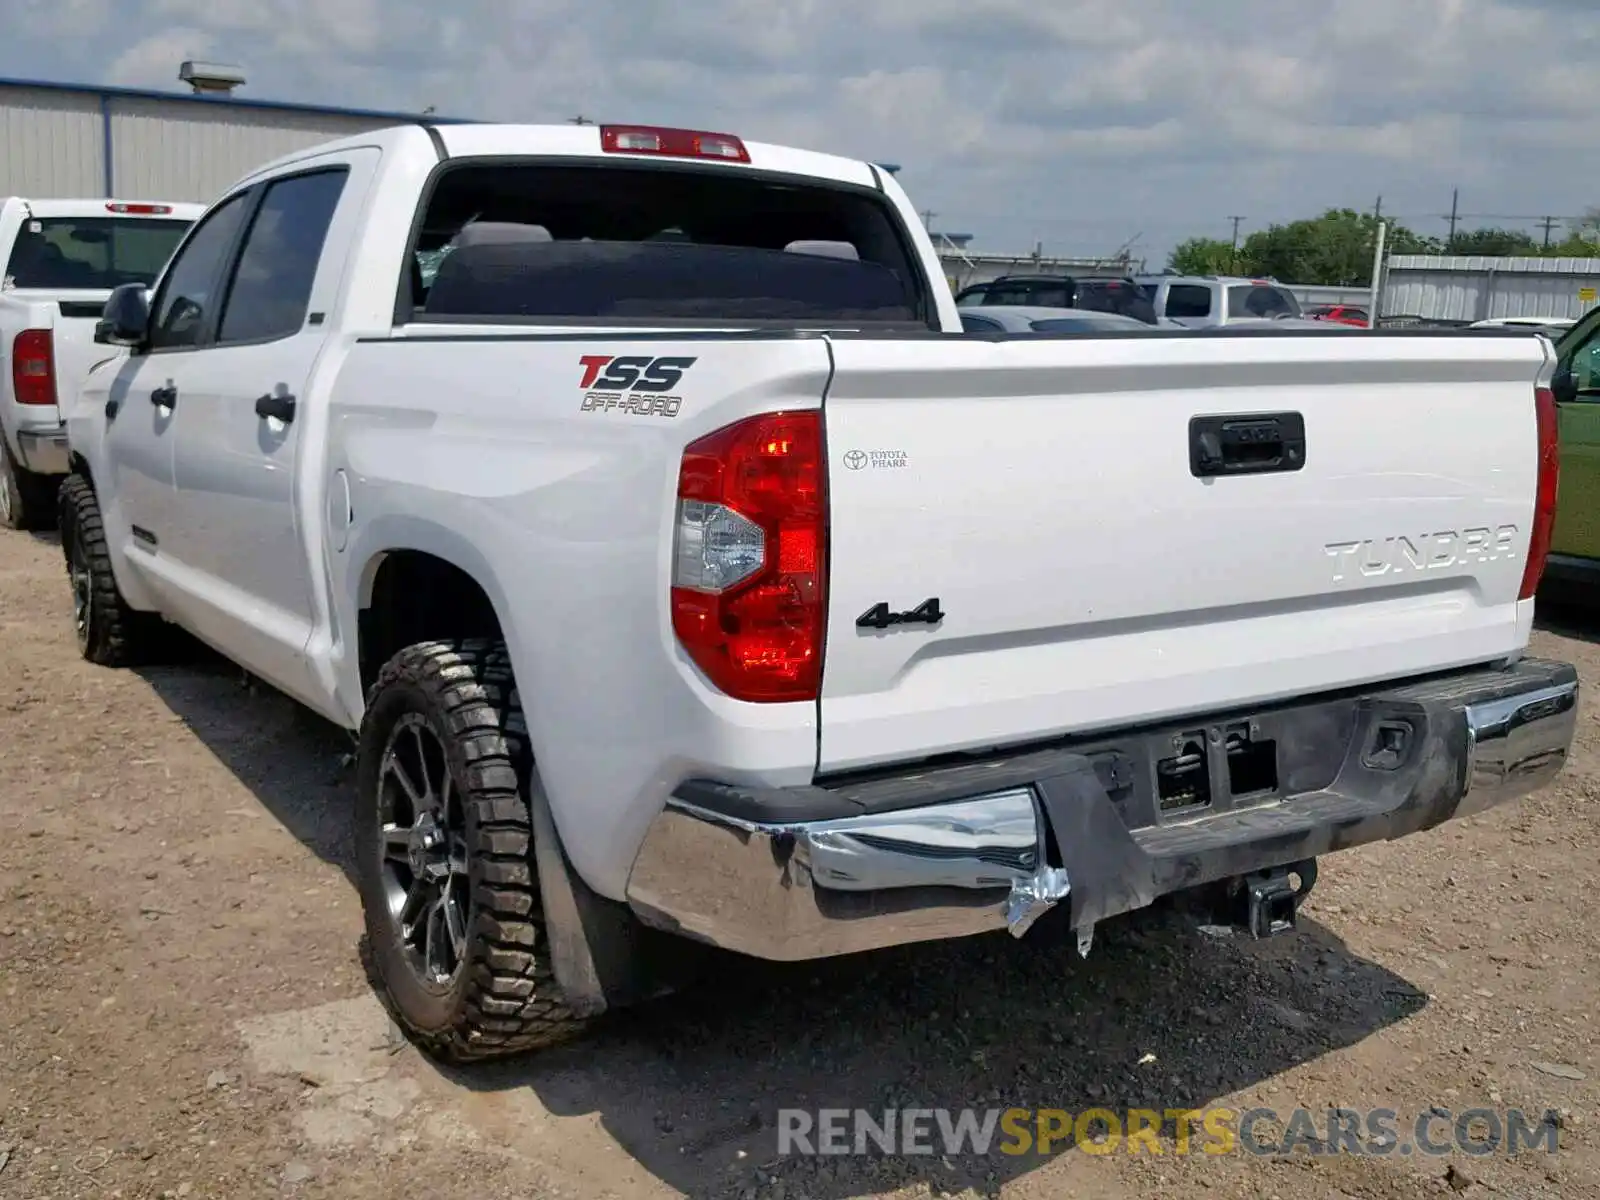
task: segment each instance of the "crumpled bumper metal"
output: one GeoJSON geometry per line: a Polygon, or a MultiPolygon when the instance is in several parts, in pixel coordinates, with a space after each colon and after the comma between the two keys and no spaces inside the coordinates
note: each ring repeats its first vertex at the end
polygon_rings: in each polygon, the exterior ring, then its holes
{"type": "MultiPolygon", "coordinates": [[[[1172,818],[1113,798],[1120,777],[1080,743],[1034,750],[944,770],[915,769],[852,791],[825,788],[741,789],[699,780],[679,789],[649,830],[628,881],[627,900],[644,923],[734,951],[772,960],[800,960],[1006,929],[1021,937],[1041,914],[1066,900],[1080,932],[1102,918],[1141,907],[1166,893],[1433,827],[1446,820],[1474,815],[1545,786],[1564,766],[1576,728],[1579,688],[1575,670],[1566,664],[1528,658],[1508,666],[1480,669],[1279,711],[1280,726],[1324,733],[1344,719],[1345,741],[1328,748],[1326,780],[1308,790],[1172,818]],[[1412,731],[1410,749],[1391,765],[1373,765],[1372,735],[1399,722],[1412,731]]],[[[1097,744],[1158,747],[1171,733],[1156,730],[1097,744]]]]}
{"type": "Polygon", "coordinates": [[[966,935],[1010,927],[1019,934],[1069,890],[1064,870],[1047,865],[1044,821],[1032,790],[1024,786],[962,800],[868,816],[809,822],[763,823],[715,813],[675,797],[653,825],[628,882],[629,902],[645,922],[756,957],[790,960],[816,958],[901,943],[966,935]]]}

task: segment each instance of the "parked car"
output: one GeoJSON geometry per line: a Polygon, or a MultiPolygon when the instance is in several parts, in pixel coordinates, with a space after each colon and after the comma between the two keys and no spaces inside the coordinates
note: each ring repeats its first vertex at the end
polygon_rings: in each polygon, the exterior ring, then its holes
{"type": "Polygon", "coordinates": [[[1328,322],[1306,319],[1294,294],[1288,289],[1269,280],[1220,276],[1162,276],[1142,276],[1138,282],[1149,298],[1156,315],[1192,328],[1215,328],[1243,325],[1260,325],[1268,322],[1285,323],[1284,328],[1326,329],[1328,322]]]}
{"type": "Polygon", "coordinates": [[[957,306],[1014,306],[1072,308],[1123,314],[1152,325],[1157,323],[1157,317],[1146,296],[1133,279],[1095,276],[1047,275],[1011,275],[961,289],[956,298],[957,306]]]}
{"type": "Polygon", "coordinates": [[[698,944],[772,960],[801,960],[1001,929],[1021,938],[1052,908],[1086,954],[1097,922],[1184,891],[1259,938],[1290,932],[1323,853],[1424,831],[1539,788],[1560,770],[1574,734],[1578,681],[1572,666],[1527,655],[1531,610],[1552,516],[1555,436],[1544,341],[1534,338],[966,335],[933,243],[897,180],[869,163],[709,133],[655,128],[412,124],[298,150],[231,186],[188,233],[157,282],[114,291],[96,340],[122,350],[91,369],[68,415],[73,472],[59,493],[78,652],[105,666],[157,658],[171,622],[356,736],[355,864],[379,994],[415,1042],[443,1060],[483,1059],[567,1040],[603,1009],[657,994],[698,944]],[[449,245],[429,283],[421,262],[449,245]]]}
{"type": "Polygon", "coordinates": [[[967,332],[1034,332],[1039,333],[1132,331],[1148,332],[1151,326],[1135,318],[1119,314],[1080,309],[1036,306],[968,305],[959,308],[962,327],[967,332]]]}
{"type": "Polygon", "coordinates": [[[1351,305],[1341,304],[1329,304],[1316,306],[1303,311],[1303,315],[1309,319],[1327,321],[1365,328],[1369,326],[1369,313],[1367,309],[1351,305]]]}
{"type": "Polygon", "coordinates": [[[1553,338],[1557,366],[1552,384],[1558,414],[1560,467],[1559,500],[1551,541],[1546,592],[1593,603],[1600,585],[1600,307],[1595,307],[1553,338]]]}
{"type": "Polygon", "coordinates": [[[0,430],[0,526],[15,529],[40,528],[55,520],[55,490],[67,469],[66,437],[58,401],[70,396],[92,364],[107,353],[92,342],[93,329],[113,288],[129,283],[150,284],[203,205],[99,199],[30,199],[11,197],[0,201],[0,430]]]}

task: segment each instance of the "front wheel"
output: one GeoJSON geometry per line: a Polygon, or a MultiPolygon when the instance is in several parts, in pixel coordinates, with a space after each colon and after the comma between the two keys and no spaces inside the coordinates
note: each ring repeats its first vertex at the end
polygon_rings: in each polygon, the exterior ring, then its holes
{"type": "Polygon", "coordinates": [[[174,637],[160,616],[131,609],[124,599],[114,574],[102,516],[95,491],[86,477],[73,473],[61,483],[58,495],[58,522],[72,595],[75,634],[79,651],[86,660],[101,666],[125,666],[157,660],[171,653],[174,637]]]}
{"type": "Polygon", "coordinates": [[[531,811],[521,783],[530,763],[507,653],[502,642],[474,641],[422,643],[405,648],[385,665],[369,694],[358,749],[356,850],[367,935],[385,1001],[396,1021],[425,1052],[443,1061],[462,1062],[510,1055],[567,1041],[581,1033],[584,1023],[569,1011],[551,969],[533,860],[531,811]]]}

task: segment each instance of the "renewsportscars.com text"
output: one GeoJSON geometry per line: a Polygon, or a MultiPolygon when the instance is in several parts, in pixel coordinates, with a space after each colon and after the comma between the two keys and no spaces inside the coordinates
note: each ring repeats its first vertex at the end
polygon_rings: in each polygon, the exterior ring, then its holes
{"type": "Polygon", "coordinates": [[[1552,1110],[1532,1116],[1516,1109],[1467,1108],[1457,1112],[1438,1105],[1410,1118],[1388,1108],[1278,1111],[1270,1108],[1144,1109],[945,1109],[941,1108],[778,1110],[778,1153],[785,1155],[1048,1155],[1072,1148],[1095,1154],[1209,1155],[1344,1154],[1371,1156],[1444,1156],[1456,1152],[1474,1155],[1557,1152],[1559,1120],[1552,1110]]]}

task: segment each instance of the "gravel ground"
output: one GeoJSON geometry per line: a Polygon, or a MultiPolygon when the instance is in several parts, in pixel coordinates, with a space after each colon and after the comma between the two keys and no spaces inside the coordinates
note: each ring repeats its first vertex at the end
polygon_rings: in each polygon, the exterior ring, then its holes
{"type": "Polygon", "coordinates": [[[359,905],[348,875],[346,742],[282,698],[247,687],[222,663],[129,673],[90,668],[72,648],[67,585],[54,538],[0,535],[0,870],[0,1197],[429,1197],[879,1196],[1130,1197],[1598,1196],[1595,930],[1586,913],[1597,855],[1599,645],[1591,627],[1540,628],[1534,649],[1580,663],[1589,692],[1570,771],[1542,794],[1472,821],[1328,859],[1296,935],[1257,944],[1214,935],[1170,915],[1148,914],[1103,930],[1086,962],[1064,945],[999,937],[784,969],[739,965],[710,986],[607,1021],[587,1042],[537,1060],[445,1073],[392,1039],[362,967],[359,905]],[[1129,1151],[1120,1143],[1018,1156],[780,1157],[776,1129],[779,1108],[967,1107],[1312,1109],[1345,1108],[1395,1110],[1402,1143],[1419,1114],[1520,1109],[1559,1126],[1560,1152],[1261,1156],[1129,1151]]]}

